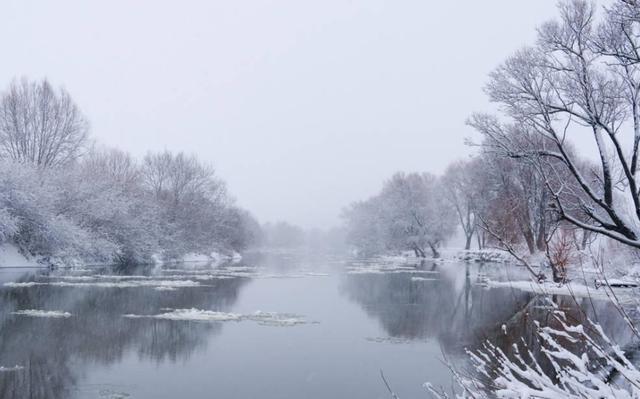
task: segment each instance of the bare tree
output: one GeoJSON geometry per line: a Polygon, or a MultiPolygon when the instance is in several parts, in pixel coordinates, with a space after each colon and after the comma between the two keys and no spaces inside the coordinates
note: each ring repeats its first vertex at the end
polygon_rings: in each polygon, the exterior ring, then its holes
{"type": "Polygon", "coordinates": [[[365,201],[352,204],[345,212],[344,216],[347,222],[348,236],[351,242],[366,253],[374,253],[378,250],[409,250],[414,252],[417,257],[426,257],[426,251],[430,250],[434,258],[440,257],[439,246],[453,234],[455,223],[455,211],[444,194],[444,190],[438,178],[427,173],[422,174],[414,173],[397,173],[386,182],[379,194],[365,201]]]}
{"type": "Polygon", "coordinates": [[[496,119],[486,115],[475,115],[470,122],[490,140],[494,149],[500,149],[507,156],[529,162],[540,171],[547,171],[544,176],[557,212],[562,218],[580,228],[599,233],[640,249],[640,188],[637,180],[638,150],[640,139],[640,109],[638,105],[640,85],[640,6],[636,2],[618,0],[614,5],[604,10],[603,20],[598,24],[593,6],[586,1],[572,0],[560,4],[560,21],[547,22],[539,29],[537,45],[520,50],[492,73],[487,92],[491,100],[500,104],[522,134],[535,134],[544,138],[541,147],[524,147],[496,119]],[[589,135],[599,152],[599,170],[585,170],[579,166],[581,162],[571,150],[570,138],[585,140],[589,135]],[[557,179],[555,184],[546,178],[552,175],[569,175],[569,180],[557,179]]]}
{"type": "Polygon", "coordinates": [[[98,176],[120,186],[124,190],[132,191],[141,184],[141,172],[137,161],[127,152],[114,148],[96,148],[94,147],[84,155],[80,166],[87,175],[98,176]]]}
{"type": "Polygon", "coordinates": [[[477,221],[479,196],[477,190],[478,186],[474,180],[473,168],[478,166],[474,159],[470,161],[461,161],[455,162],[448,167],[443,177],[443,185],[446,195],[455,208],[461,227],[465,236],[465,251],[470,249],[473,236],[477,231],[478,219],[477,221]]]}
{"type": "Polygon", "coordinates": [[[214,169],[207,165],[203,164],[194,156],[188,156],[183,153],[174,154],[168,151],[160,153],[150,153],[144,159],[142,173],[146,185],[153,193],[157,200],[166,202],[175,209],[191,196],[201,195],[211,201],[215,202],[224,200],[226,192],[224,184],[215,177],[214,169]]]}
{"type": "Polygon", "coordinates": [[[18,81],[14,81],[0,99],[0,156],[19,162],[28,162],[43,168],[58,166],[68,163],[76,159],[79,155],[88,138],[88,123],[70,96],[64,89],[54,90],[47,80],[32,82],[25,79],[18,81]]]}

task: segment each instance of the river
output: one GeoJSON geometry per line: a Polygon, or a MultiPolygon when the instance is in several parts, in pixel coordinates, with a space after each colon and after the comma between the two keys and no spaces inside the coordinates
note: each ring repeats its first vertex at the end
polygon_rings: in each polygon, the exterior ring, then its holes
{"type": "Polygon", "coordinates": [[[449,388],[452,378],[443,356],[458,367],[466,366],[465,349],[475,350],[487,339],[508,350],[512,344],[525,340],[535,349],[532,320],[552,323],[545,301],[552,300],[576,321],[595,316],[605,329],[621,346],[631,344],[633,336],[609,302],[559,296],[546,298],[510,287],[488,288],[483,282],[487,275],[507,277],[523,273],[513,265],[438,263],[409,264],[378,260],[355,260],[287,255],[253,255],[238,263],[219,266],[189,264],[136,268],[125,271],[107,267],[70,270],[4,269],[0,273],[0,398],[95,398],[104,399],[147,398],[323,398],[391,398],[379,374],[382,369],[393,390],[403,399],[430,397],[422,385],[427,381],[449,388]]]}

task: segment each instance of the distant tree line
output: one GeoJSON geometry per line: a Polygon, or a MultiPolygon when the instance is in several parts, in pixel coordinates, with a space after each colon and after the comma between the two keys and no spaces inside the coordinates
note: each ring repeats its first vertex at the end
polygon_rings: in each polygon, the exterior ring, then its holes
{"type": "MultiPolygon", "coordinates": [[[[464,249],[495,247],[533,254],[540,252],[547,253],[561,236],[569,239],[576,244],[576,249],[583,249],[592,237],[592,231],[577,228],[563,220],[553,202],[555,197],[548,183],[573,187],[567,173],[545,173],[532,164],[493,150],[491,138],[485,138],[480,144],[479,153],[467,159],[456,161],[448,166],[441,177],[425,173],[397,173],[384,183],[380,192],[369,199],[351,204],[343,213],[349,242],[364,255],[384,252],[413,251],[417,257],[439,257],[439,248],[455,234],[457,228],[464,235],[464,249]]],[[[544,148],[544,144],[534,136],[528,136],[526,142],[527,148],[544,148]]],[[[509,141],[522,139],[523,132],[514,126],[508,134],[509,141]]],[[[565,207],[578,206],[578,199],[560,195],[565,207]]],[[[592,165],[581,159],[578,167],[586,170],[592,165]]]]}
{"type": "Polygon", "coordinates": [[[193,156],[169,151],[148,154],[140,161],[122,150],[97,147],[89,144],[89,123],[64,89],[55,90],[46,80],[35,82],[22,80],[13,82],[0,98],[0,243],[13,243],[26,254],[63,262],[75,259],[126,264],[152,261],[156,258],[177,259],[188,253],[208,254],[214,251],[230,252],[245,249],[259,234],[260,226],[248,212],[237,207],[213,168],[193,156]]]}

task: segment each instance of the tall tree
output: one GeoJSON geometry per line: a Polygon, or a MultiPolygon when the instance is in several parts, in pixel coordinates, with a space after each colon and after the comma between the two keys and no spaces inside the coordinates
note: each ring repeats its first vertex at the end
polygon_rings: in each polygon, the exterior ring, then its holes
{"type": "Polygon", "coordinates": [[[24,79],[20,81],[14,81],[0,99],[0,157],[23,163],[27,162],[43,168],[63,165],[75,160],[79,156],[88,136],[88,123],[70,96],[64,89],[54,90],[48,81],[32,82],[24,79]]]}
{"type": "Polygon", "coordinates": [[[512,119],[520,134],[534,134],[544,138],[543,147],[526,147],[516,140],[505,125],[486,115],[475,115],[471,123],[507,156],[533,164],[539,171],[546,170],[545,176],[568,176],[569,180],[543,181],[549,189],[557,212],[565,220],[580,228],[599,233],[636,248],[640,248],[640,185],[637,176],[640,135],[640,3],[620,0],[604,10],[603,18],[598,23],[593,4],[580,0],[560,2],[560,20],[548,22],[539,28],[537,45],[519,50],[492,73],[487,89],[490,100],[500,104],[507,117],[512,119]],[[589,137],[598,151],[598,171],[584,170],[569,143],[571,138],[583,141],[589,137]]]}

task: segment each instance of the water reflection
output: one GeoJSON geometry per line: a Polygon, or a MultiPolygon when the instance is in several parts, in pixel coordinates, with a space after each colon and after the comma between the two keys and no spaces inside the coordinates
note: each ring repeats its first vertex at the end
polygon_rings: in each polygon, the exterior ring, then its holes
{"type": "MultiPolygon", "coordinates": [[[[235,302],[246,279],[234,278],[208,281],[207,286],[186,288],[173,291],[159,291],[149,287],[115,288],[60,287],[47,285],[0,290],[0,364],[6,366],[22,365],[22,370],[0,372],[0,398],[68,398],[82,375],[78,375],[84,364],[112,365],[120,361],[127,352],[135,352],[141,359],[159,362],[184,361],[205,345],[209,336],[220,332],[222,325],[218,323],[176,323],[160,320],[123,318],[123,314],[155,314],[166,308],[195,308],[228,311],[235,302]],[[66,319],[28,317],[12,315],[11,312],[18,309],[62,309],[74,315],[66,319]]],[[[22,281],[42,281],[43,275],[33,275],[22,281]]],[[[148,270],[134,270],[131,274],[150,273],[148,270]]]]}
{"type": "MultiPolygon", "coordinates": [[[[403,397],[417,397],[423,381],[449,382],[449,371],[437,358],[440,346],[459,363],[467,359],[463,348],[477,349],[488,339],[509,352],[512,344],[524,341],[537,353],[539,344],[533,332],[535,319],[543,324],[554,324],[549,311],[550,300],[574,322],[582,322],[588,317],[597,320],[620,346],[635,351],[630,330],[609,303],[560,296],[544,297],[505,287],[486,289],[482,283],[485,276],[505,276],[504,266],[429,263],[399,267],[359,262],[347,275],[344,263],[315,258],[305,262],[295,256],[272,255],[247,259],[246,264],[233,266],[236,277],[208,278],[215,269],[131,270],[129,281],[193,280],[202,284],[167,291],[167,286],[63,286],[47,284],[59,281],[79,282],[102,281],[125,282],[109,269],[100,270],[103,279],[92,278],[89,274],[30,274],[18,280],[25,284],[0,287],[0,366],[23,366],[22,370],[0,371],[0,398],[43,398],[96,397],[95,385],[130,392],[139,398],[176,397],[296,397],[319,398],[348,396],[352,398],[388,397],[388,393],[379,380],[379,369],[384,367],[403,397]],[[200,309],[247,314],[259,309],[298,313],[320,323],[296,327],[262,327],[253,323],[222,324],[121,317],[126,314],[155,315],[171,309],[200,309]],[[11,312],[23,309],[62,310],[73,316],[59,319],[18,316],[11,312]]],[[[114,398],[108,391],[100,398],[114,398]]]]}
{"type": "MultiPolygon", "coordinates": [[[[410,340],[437,340],[446,354],[465,360],[464,349],[477,350],[488,340],[510,354],[513,350],[513,344],[526,344],[536,356],[540,357],[540,346],[534,321],[543,326],[561,327],[553,315],[553,308],[562,310],[570,324],[584,324],[589,319],[599,322],[609,337],[623,347],[635,348],[633,334],[620,314],[610,302],[558,295],[544,296],[506,287],[488,289],[481,283],[486,272],[481,265],[456,264],[452,265],[423,265],[419,268],[426,270],[439,270],[434,279],[415,278],[414,273],[370,274],[348,274],[342,284],[342,291],[348,298],[361,306],[369,316],[377,320],[389,337],[410,340]]],[[[575,350],[580,350],[580,342],[569,347],[575,350]]]]}

